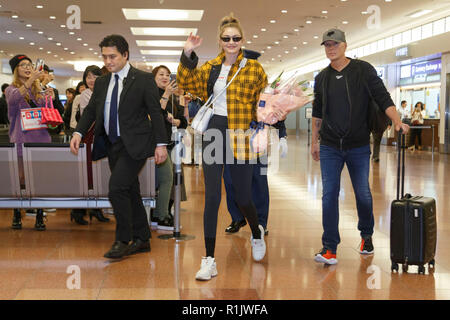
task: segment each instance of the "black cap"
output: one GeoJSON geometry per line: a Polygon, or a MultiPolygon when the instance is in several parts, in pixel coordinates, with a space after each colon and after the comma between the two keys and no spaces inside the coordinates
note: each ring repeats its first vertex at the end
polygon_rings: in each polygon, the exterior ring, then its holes
{"type": "Polygon", "coordinates": [[[19,54],[10,59],[9,62],[11,69],[11,70],[13,74],[15,69],[22,60],[26,60],[30,61],[31,64],[32,62],[32,61],[29,57],[25,56],[27,55],[19,54]]]}
{"type": "Polygon", "coordinates": [[[49,73],[54,71],[47,66],[49,65],[44,64],[44,66],[43,70],[48,72],[49,73]]]}

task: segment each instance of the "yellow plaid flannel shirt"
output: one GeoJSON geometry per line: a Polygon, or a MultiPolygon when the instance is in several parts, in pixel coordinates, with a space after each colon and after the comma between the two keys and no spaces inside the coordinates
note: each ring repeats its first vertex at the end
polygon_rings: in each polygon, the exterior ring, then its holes
{"type": "MultiPolygon", "coordinates": [[[[251,152],[249,141],[250,141],[249,128],[252,121],[257,119],[256,115],[257,105],[261,91],[267,86],[268,81],[264,69],[258,61],[253,59],[248,59],[245,67],[241,69],[239,73],[227,89],[226,93],[228,121],[228,128],[230,130],[230,140],[233,144],[234,157],[239,160],[248,160],[257,158],[257,154],[251,152]]],[[[183,63],[183,56],[177,70],[177,80],[178,86],[188,92],[201,98],[205,103],[208,99],[207,84],[212,66],[222,64],[225,57],[224,51],[215,58],[205,63],[199,68],[191,68],[183,63]]],[[[227,84],[237,71],[240,63],[243,57],[242,49],[236,61],[231,68],[227,80],[227,84]]]]}

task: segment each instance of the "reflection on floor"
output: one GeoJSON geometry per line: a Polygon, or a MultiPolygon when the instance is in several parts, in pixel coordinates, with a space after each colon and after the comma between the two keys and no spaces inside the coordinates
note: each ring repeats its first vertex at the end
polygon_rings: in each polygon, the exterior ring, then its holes
{"type": "Polygon", "coordinates": [[[152,251],[126,258],[119,262],[110,262],[102,256],[110,247],[114,238],[115,222],[101,223],[95,220],[89,226],[80,226],[70,222],[68,209],[48,214],[47,232],[34,232],[34,217],[24,217],[22,230],[11,230],[12,210],[0,210],[0,299],[450,299],[450,213],[449,185],[444,178],[450,176],[449,156],[423,151],[409,152],[407,158],[407,176],[405,190],[415,195],[426,195],[437,199],[438,221],[438,241],[435,272],[417,275],[417,267],[410,267],[409,273],[391,274],[389,235],[390,203],[396,195],[396,155],[394,147],[382,147],[380,162],[372,165],[370,179],[373,193],[376,224],[374,238],[375,256],[361,257],[357,251],[359,240],[355,202],[348,173],[345,168],[342,175],[340,230],[342,241],[338,250],[338,266],[325,267],[313,261],[313,256],[321,247],[321,185],[319,164],[313,161],[309,154],[305,139],[296,140],[293,136],[289,142],[289,156],[280,160],[279,172],[269,175],[270,199],[269,235],[266,239],[268,253],[261,263],[254,263],[251,258],[250,233],[248,225],[235,235],[227,235],[223,232],[230,221],[223,192],[219,215],[216,258],[219,275],[211,281],[201,282],[194,280],[204,253],[202,218],[204,189],[201,169],[191,166],[185,166],[188,200],[181,205],[182,233],[195,236],[194,240],[186,241],[162,240],[156,237],[162,233],[153,230],[152,251]],[[80,289],[67,289],[74,286],[76,273],[80,275],[80,289]]]}

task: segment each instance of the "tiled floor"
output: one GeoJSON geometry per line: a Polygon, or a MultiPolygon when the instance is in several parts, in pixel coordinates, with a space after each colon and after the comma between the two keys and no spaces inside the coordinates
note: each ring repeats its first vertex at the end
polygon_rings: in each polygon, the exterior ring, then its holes
{"type": "Polygon", "coordinates": [[[182,234],[195,236],[194,240],[186,241],[162,240],[157,237],[161,232],[153,231],[152,252],[129,257],[115,263],[102,257],[114,239],[115,222],[103,223],[96,221],[87,226],[80,226],[70,222],[68,209],[48,214],[47,232],[33,231],[34,217],[24,217],[22,230],[10,229],[12,210],[0,210],[0,299],[234,299],[319,299],[450,299],[450,211],[449,185],[445,179],[450,176],[449,156],[436,153],[433,159],[430,152],[420,151],[408,153],[406,191],[416,195],[436,197],[438,214],[438,241],[435,272],[418,275],[416,267],[410,267],[410,273],[391,274],[389,238],[390,203],[396,195],[396,155],[394,147],[382,147],[381,162],[372,166],[370,178],[374,200],[376,228],[374,236],[375,256],[361,257],[357,251],[359,240],[354,197],[348,173],[344,168],[342,178],[340,230],[342,241],[338,251],[338,265],[326,267],[313,261],[314,254],[321,246],[321,185],[319,165],[309,155],[305,139],[296,140],[293,136],[289,141],[289,156],[280,160],[280,171],[269,176],[271,202],[266,257],[259,264],[251,259],[250,232],[248,225],[235,235],[227,235],[223,232],[230,221],[224,197],[220,207],[216,256],[219,275],[210,281],[200,282],[194,279],[204,252],[202,219],[203,213],[203,181],[201,169],[191,166],[185,166],[188,200],[181,205],[182,234]],[[80,289],[72,289],[74,274],[67,270],[71,266],[78,266],[80,273],[80,289]]]}

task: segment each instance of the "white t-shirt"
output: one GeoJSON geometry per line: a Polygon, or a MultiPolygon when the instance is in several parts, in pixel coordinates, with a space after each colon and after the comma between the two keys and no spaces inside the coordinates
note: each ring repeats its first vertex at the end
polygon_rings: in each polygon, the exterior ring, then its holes
{"type": "Polygon", "coordinates": [[[228,75],[230,71],[231,67],[232,66],[228,66],[222,65],[221,71],[213,89],[214,97],[218,97],[217,98],[214,103],[214,114],[222,116],[227,116],[227,107],[226,90],[221,94],[220,94],[222,90],[226,87],[228,75]]]}

